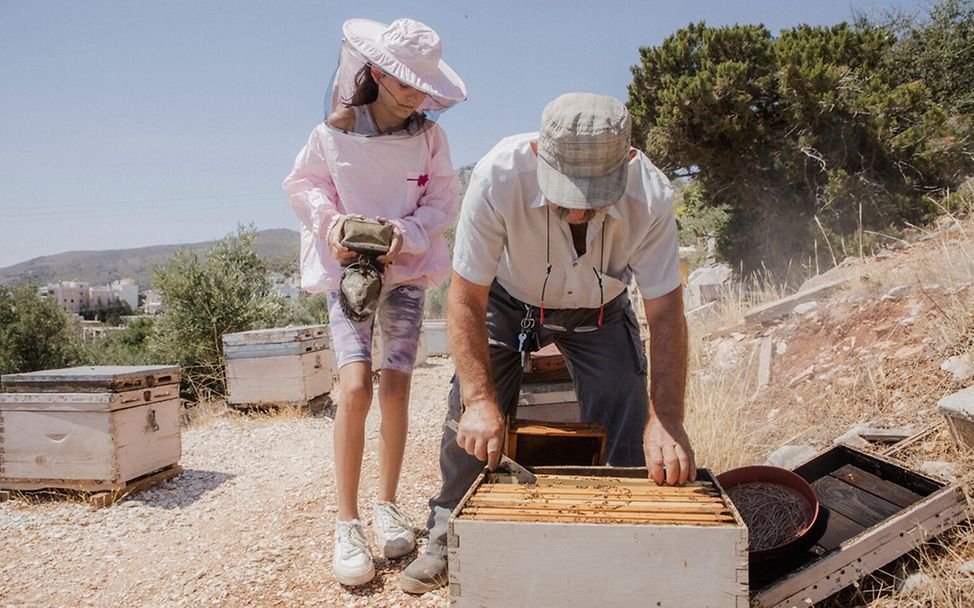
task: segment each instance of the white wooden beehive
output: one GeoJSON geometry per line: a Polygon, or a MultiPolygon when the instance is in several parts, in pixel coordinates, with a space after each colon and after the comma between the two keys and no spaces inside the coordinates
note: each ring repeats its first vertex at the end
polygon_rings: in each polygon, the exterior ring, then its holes
{"type": "Polygon", "coordinates": [[[227,402],[232,405],[287,405],[304,406],[331,391],[336,369],[327,326],[316,325],[248,331],[224,335],[223,340],[228,395],[227,402]]]}
{"type": "Polygon", "coordinates": [[[707,471],[699,470],[698,482],[682,487],[659,487],[647,479],[645,469],[562,467],[537,467],[538,484],[516,484],[508,476],[484,472],[473,485],[451,516],[449,538],[450,603],[455,607],[550,607],[583,606],[699,608],[718,607],[744,608],[748,606],[747,529],[707,471]]]}
{"type": "Polygon", "coordinates": [[[178,367],[85,367],[3,376],[5,393],[0,393],[0,488],[20,490],[59,488],[85,490],[120,489],[131,480],[178,463],[181,453],[179,381],[178,367]]]}

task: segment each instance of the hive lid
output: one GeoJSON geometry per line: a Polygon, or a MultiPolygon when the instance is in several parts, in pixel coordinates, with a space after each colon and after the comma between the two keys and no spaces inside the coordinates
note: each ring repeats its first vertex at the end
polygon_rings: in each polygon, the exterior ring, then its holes
{"type": "Polygon", "coordinates": [[[296,342],[311,340],[326,336],[328,329],[326,325],[310,325],[293,327],[262,329],[225,334],[223,338],[224,347],[231,347],[249,345],[296,342]]]}
{"type": "Polygon", "coordinates": [[[176,383],[180,381],[180,366],[82,366],[77,367],[4,375],[0,379],[4,391],[17,393],[30,392],[116,392],[176,383]]]}

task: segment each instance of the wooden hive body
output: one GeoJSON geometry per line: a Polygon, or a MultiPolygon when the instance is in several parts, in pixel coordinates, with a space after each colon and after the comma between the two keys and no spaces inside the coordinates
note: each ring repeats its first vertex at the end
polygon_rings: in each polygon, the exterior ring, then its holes
{"type": "Polygon", "coordinates": [[[247,331],[225,335],[223,339],[228,395],[227,404],[239,406],[282,405],[306,406],[314,400],[330,392],[336,370],[327,326],[322,325],[247,331]]]}
{"type": "Polygon", "coordinates": [[[80,368],[7,376],[3,379],[5,388],[15,387],[18,391],[30,386],[35,392],[0,392],[0,488],[18,490],[61,488],[93,491],[122,488],[129,481],[177,463],[181,454],[179,380],[178,368],[167,368],[165,375],[152,371],[164,368],[80,368]],[[79,379],[80,392],[66,392],[71,376],[79,379]],[[112,386],[129,386],[134,383],[144,387],[116,392],[106,390],[112,386]],[[47,386],[59,392],[44,392],[44,379],[50,380],[47,386]],[[161,377],[170,384],[155,385],[161,377]],[[91,392],[92,388],[101,386],[103,392],[91,392]]]}
{"type": "Polygon", "coordinates": [[[753,606],[761,608],[785,608],[809,606],[822,600],[908,552],[939,533],[967,518],[969,514],[967,503],[961,488],[908,470],[901,463],[845,446],[835,446],[793,470],[812,485],[820,504],[820,539],[808,552],[764,565],[765,572],[752,572],[753,606]]]}
{"type": "Polygon", "coordinates": [[[484,472],[471,488],[451,517],[449,537],[450,605],[460,607],[530,606],[535,607],[575,606],[748,607],[747,550],[746,528],[708,471],[700,470],[700,481],[683,487],[658,487],[646,478],[646,469],[563,467],[537,467],[538,484],[515,484],[507,477],[484,472]]]}

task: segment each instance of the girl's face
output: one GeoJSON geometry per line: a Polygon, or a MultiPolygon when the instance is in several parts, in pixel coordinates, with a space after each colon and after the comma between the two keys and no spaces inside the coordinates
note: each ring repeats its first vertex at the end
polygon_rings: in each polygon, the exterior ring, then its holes
{"type": "Polygon", "coordinates": [[[395,116],[404,120],[417,110],[426,98],[426,94],[386,74],[373,70],[373,77],[378,85],[378,97],[375,103],[381,104],[386,110],[395,116]]]}

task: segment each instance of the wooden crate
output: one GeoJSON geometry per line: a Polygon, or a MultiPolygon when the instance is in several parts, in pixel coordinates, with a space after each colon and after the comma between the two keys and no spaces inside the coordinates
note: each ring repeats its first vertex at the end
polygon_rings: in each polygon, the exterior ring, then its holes
{"type": "Polygon", "coordinates": [[[644,469],[595,467],[537,467],[538,484],[517,484],[507,475],[483,472],[452,514],[449,526],[449,574],[451,607],[526,606],[537,607],[594,606],[748,607],[747,540],[745,527],[718,484],[705,469],[698,470],[698,481],[682,487],[655,486],[644,469]]]}
{"type": "Polygon", "coordinates": [[[227,404],[234,406],[308,406],[313,401],[331,391],[336,370],[327,325],[284,327],[225,334],[223,339],[228,397],[227,404]]]}
{"type": "Polygon", "coordinates": [[[122,392],[36,393],[0,393],[0,488],[11,490],[30,490],[46,488],[62,488],[88,491],[121,489],[131,480],[177,463],[181,455],[179,382],[172,384],[122,392]]]}
{"type": "Polygon", "coordinates": [[[517,419],[511,425],[508,431],[505,447],[505,453],[520,464],[531,467],[572,465],[579,466],[600,466],[604,461],[606,442],[606,434],[602,426],[597,423],[567,422],[554,422],[517,419]]]}
{"type": "Polygon", "coordinates": [[[906,553],[969,516],[966,500],[960,487],[905,469],[901,463],[844,446],[836,446],[793,470],[813,486],[820,502],[821,536],[816,545],[806,553],[763,565],[763,572],[751,574],[753,606],[764,608],[806,607],[824,599],[906,553]]]}
{"type": "Polygon", "coordinates": [[[938,409],[945,416],[952,436],[959,447],[969,450],[974,450],[974,386],[941,398],[938,402],[938,409]]]}
{"type": "Polygon", "coordinates": [[[550,382],[527,384],[523,384],[519,396],[517,417],[521,418],[539,421],[564,422],[580,422],[580,412],[573,384],[569,382],[550,382]]]}

